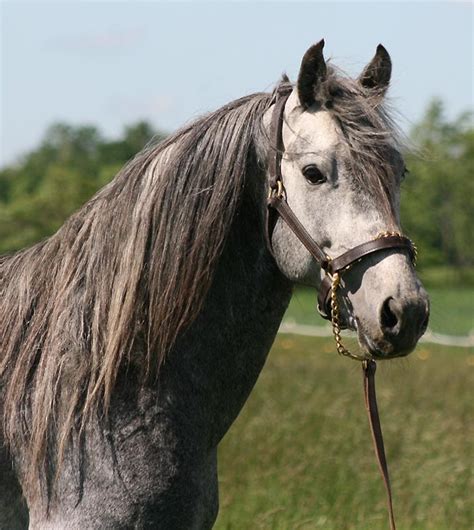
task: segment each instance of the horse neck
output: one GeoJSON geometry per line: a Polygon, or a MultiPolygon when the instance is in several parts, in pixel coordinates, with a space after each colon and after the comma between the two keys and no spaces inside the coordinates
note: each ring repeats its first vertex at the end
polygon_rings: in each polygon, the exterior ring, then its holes
{"type": "Polygon", "coordinates": [[[266,248],[263,230],[263,221],[262,208],[257,209],[248,201],[244,201],[233,226],[218,267],[203,312],[217,310],[222,327],[248,335],[250,322],[252,318],[251,328],[256,332],[259,327],[259,335],[266,336],[268,327],[274,335],[286,308],[291,288],[290,284],[279,270],[273,258],[266,248]]]}
{"type": "Polygon", "coordinates": [[[215,445],[225,433],[243,405],[254,385],[266,359],[291,295],[291,285],[281,273],[266,248],[263,230],[264,224],[264,208],[264,204],[263,190],[256,199],[254,194],[245,194],[230,233],[203,307],[196,320],[179,340],[171,352],[163,368],[162,381],[174,396],[173,402],[177,403],[189,413],[190,407],[196,409],[194,417],[201,418],[204,437],[210,445],[215,445]],[[183,378],[186,378],[187,392],[182,394],[183,378]]]}

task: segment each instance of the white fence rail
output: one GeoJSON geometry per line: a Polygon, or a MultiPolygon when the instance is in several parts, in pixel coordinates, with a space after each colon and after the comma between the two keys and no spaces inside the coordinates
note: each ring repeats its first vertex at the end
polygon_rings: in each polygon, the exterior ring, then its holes
{"type": "MultiPolygon", "coordinates": [[[[470,348],[474,347],[474,334],[471,333],[469,336],[453,336],[436,333],[428,329],[424,335],[420,340],[420,342],[425,342],[448,346],[452,346],[470,348]]],[[[332,336],[332,330],[330,326],[316,326],[306,325],[289,322],[283,322],[279,329],[279,333],[319,337],[328,337],[332,336]]],[[[355,334],[350,334],[347,336],[355,336],[355,334]]]]}

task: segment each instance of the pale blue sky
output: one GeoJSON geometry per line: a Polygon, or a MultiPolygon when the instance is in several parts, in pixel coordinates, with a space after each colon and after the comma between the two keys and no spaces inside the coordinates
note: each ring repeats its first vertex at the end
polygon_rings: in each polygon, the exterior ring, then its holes
{"type": "Polygon", "coordinates": [[[467,2],[194,2],[23,2],[8,0],[1,2],[1,120],[0,166],[10,162],[38,143],[48,125],[55,121],[96,125],[109,137],[119,136],[124,125],[145,118],[166,132],[175,129],[191,118],[250,92],[270,89],[284,70],[295,79],[302,56],[309,45],[324,37],[326,41],[325,54],[350,73],[357,74],[369,60],[380,41],[390,51],[394,65],[391,93],[395,105],[406,118],[404,127],[420,118],[432,96],[443,98],[448,116],[453,117],[473,104],[472,54],[473,7],[467,2]]]}

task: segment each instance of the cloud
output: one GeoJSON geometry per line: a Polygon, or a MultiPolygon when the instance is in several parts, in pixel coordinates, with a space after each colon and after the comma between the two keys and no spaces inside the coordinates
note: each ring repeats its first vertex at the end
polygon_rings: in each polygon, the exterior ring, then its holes
{"type": "Polygon", "coordinates": [[[157,95],[137,96],[138,97],[120,95],[112,96],[108,98],[103,107],[107,115],[114,116],[119,116],[126,121],[131,121],[141,118],[154,120],[169,117],[176,109],[176,100],[171,94],[158,94],[157,95]]]}
{"type": "Polygon", "coordinates": [[[121,51],[135,46],[144,40],[146,30],[142,27],[135,28],[111,29],[95,33],[88,33],[72,35],[62,35],[49,40],[47,43],[48,48],[82,52],[106,52],[121,51]]]}

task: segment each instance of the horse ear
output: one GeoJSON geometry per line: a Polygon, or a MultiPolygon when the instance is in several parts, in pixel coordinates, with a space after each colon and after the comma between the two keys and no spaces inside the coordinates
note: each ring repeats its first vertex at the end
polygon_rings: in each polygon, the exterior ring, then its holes
{"type": "Polygon", "coordinates": [[[392,65],[390,57],[386,49],[380,43],[377,47],[376,53],[370,63],[368,64],[359,77],[359,81],[364,88],[373,89],[377,89],[383,92],[388,88],[391,76],[392,65]]]}
{"type": "Polygon", "coordinates": [[[308,49],[303,57],[298,77],[297,85],[297,89],[300,102],[304,107],[310,107],[316,100],[320,83],[325,80],[327,71],[326,64],[323,55],[324,39],[323,39],[308,49]]]}

